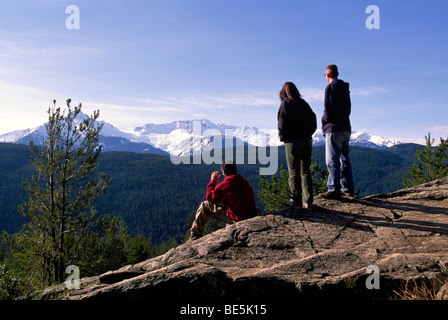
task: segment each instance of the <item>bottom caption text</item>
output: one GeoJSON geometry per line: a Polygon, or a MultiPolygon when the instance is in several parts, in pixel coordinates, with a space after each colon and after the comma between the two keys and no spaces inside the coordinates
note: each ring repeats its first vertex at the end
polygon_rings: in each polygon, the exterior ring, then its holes
{"type": "Polygon", "coordinates": [[[221,307],[213,306],[197,306],[188,304],[180,308],[180,315],[200,315],[204,316],[211,317],[218,314],[223,315],[263,315],[267,314],[267,309],[266,305],[248,304],[226,304],[221,307]]]}

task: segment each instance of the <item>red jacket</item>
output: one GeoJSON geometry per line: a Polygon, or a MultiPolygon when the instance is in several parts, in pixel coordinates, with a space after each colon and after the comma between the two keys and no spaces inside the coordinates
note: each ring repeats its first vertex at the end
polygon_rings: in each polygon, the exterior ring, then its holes
{"type": "Polygon", "coordinates": [[[232,220],[239,221],[251,218],[257,215],[257,209],[253,189],[247,180],[241,175],[238,174],[225,177],[224,181],[216,185],[216,182],[212,180],[207,186],[207,191],[206,200],[216,204],[222,203],[227,207],[227,211],[232,220]]]}

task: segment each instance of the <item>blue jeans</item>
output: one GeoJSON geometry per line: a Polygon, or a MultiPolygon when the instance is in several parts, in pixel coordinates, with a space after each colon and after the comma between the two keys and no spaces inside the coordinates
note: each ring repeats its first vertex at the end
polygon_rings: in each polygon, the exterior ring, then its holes
{"type": "Polygon", "coordinates": [[[341,189],[344,191],[353,191],[354,187],[352,168],[349,156],[349,149],[350,131],[343,131],[341,132],[331,132],[326,134],[326,163],[329,173],[327,184],[328,191],[340,191],[341,189]]]}

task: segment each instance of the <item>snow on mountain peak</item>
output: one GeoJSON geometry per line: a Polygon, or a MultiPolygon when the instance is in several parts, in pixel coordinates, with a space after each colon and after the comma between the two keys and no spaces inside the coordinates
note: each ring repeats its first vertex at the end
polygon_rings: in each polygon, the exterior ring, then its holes
{"type": "Polygon", "coordinates": [[[375,145],[381,148],[391,147],[397,144],[403,143],[399,141],[394,139],[381,137],[377,135],[374,135],[370,133],[368,133],[364,130],[360,130],[362,131],[353,132],[351,138],[351,143],[356,145],[358,143],[370,143],[375,145]]]}
{"type": "MultiPolygon", "coordinates": [[[[193,154],[197,154],[208,148],[212,141],[211,137],[225,139],[230,137],[235,138],[237,144],[247,143],[252,145],[264,147],[267,146],[279,146],[283,144],[278,137],[277,129],[270,129],[266,130],[255,127],[247,126],[235,126],[218,123],[216,124],[206,119],[178,121],[164,124],[147,124],[142,127],[138,127],[129,133],[134,135],[136,141],[149,143],[156,147],[173,154],[179,155],[189,154],[193,150],[193,154]],[[202,143],[197,143],[199,138],[202,143]]],[[[373,148],[387,148],[402,142],[368,133],[364,130],[353,132],[351,138],[351,144],[357,146],[361,146],[373,148]]],[[[325,139],[321,130],[317,130],[313,136],[313,145],[317,146],[325,144],[325,139]]]]}
{"type": "MultiPolygon", "coordinates": [[[[174,155],[197,154],[221,143],[232,141],[238,145],[248,144],[261,147],[270,146],[279,146],[283,144],[279,139],[277,129],[260,129],[256,127],[227,125],[222,123],[214,123],[207,119],[200,119],[196,120],[182,120],[161,124],[153,124],[149,123],[125,132],[104,121],[97,121],[103,125],[101,135],[105,137],[121,137],[135,143],[145,143],[174,155]]],[[[361,130],[352,132],[351,139],[351,145],[375,148],[385,148],[393,146],[402,142],[393,139],[385,138],[361,130]]],[[[45,124],[36,128],[11,132],[0,136],[0,142],[24,143],[30,140],[41,140],[45,135],[45,124]]],[[[317,130],[313,136],[313,145],[317,146],[326,144],[321,130],[317,130]]],[[[80,113],[76,121],[82,121],[86,115],[80,113]]]]}

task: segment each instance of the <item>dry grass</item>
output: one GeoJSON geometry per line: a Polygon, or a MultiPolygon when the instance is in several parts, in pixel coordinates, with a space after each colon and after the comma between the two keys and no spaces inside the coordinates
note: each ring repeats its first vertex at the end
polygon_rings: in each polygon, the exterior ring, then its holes
{"type": "Polygon", "coordinates": [[[413,279],[407,281],[399,287],[398,291],[394,290],[393,292],[398,296],[398,299],[405,300],[437,300],[437,293],[440,288],[446,283],[437,278],[425,281],[421,280],[418,281],[413,279]]]}

